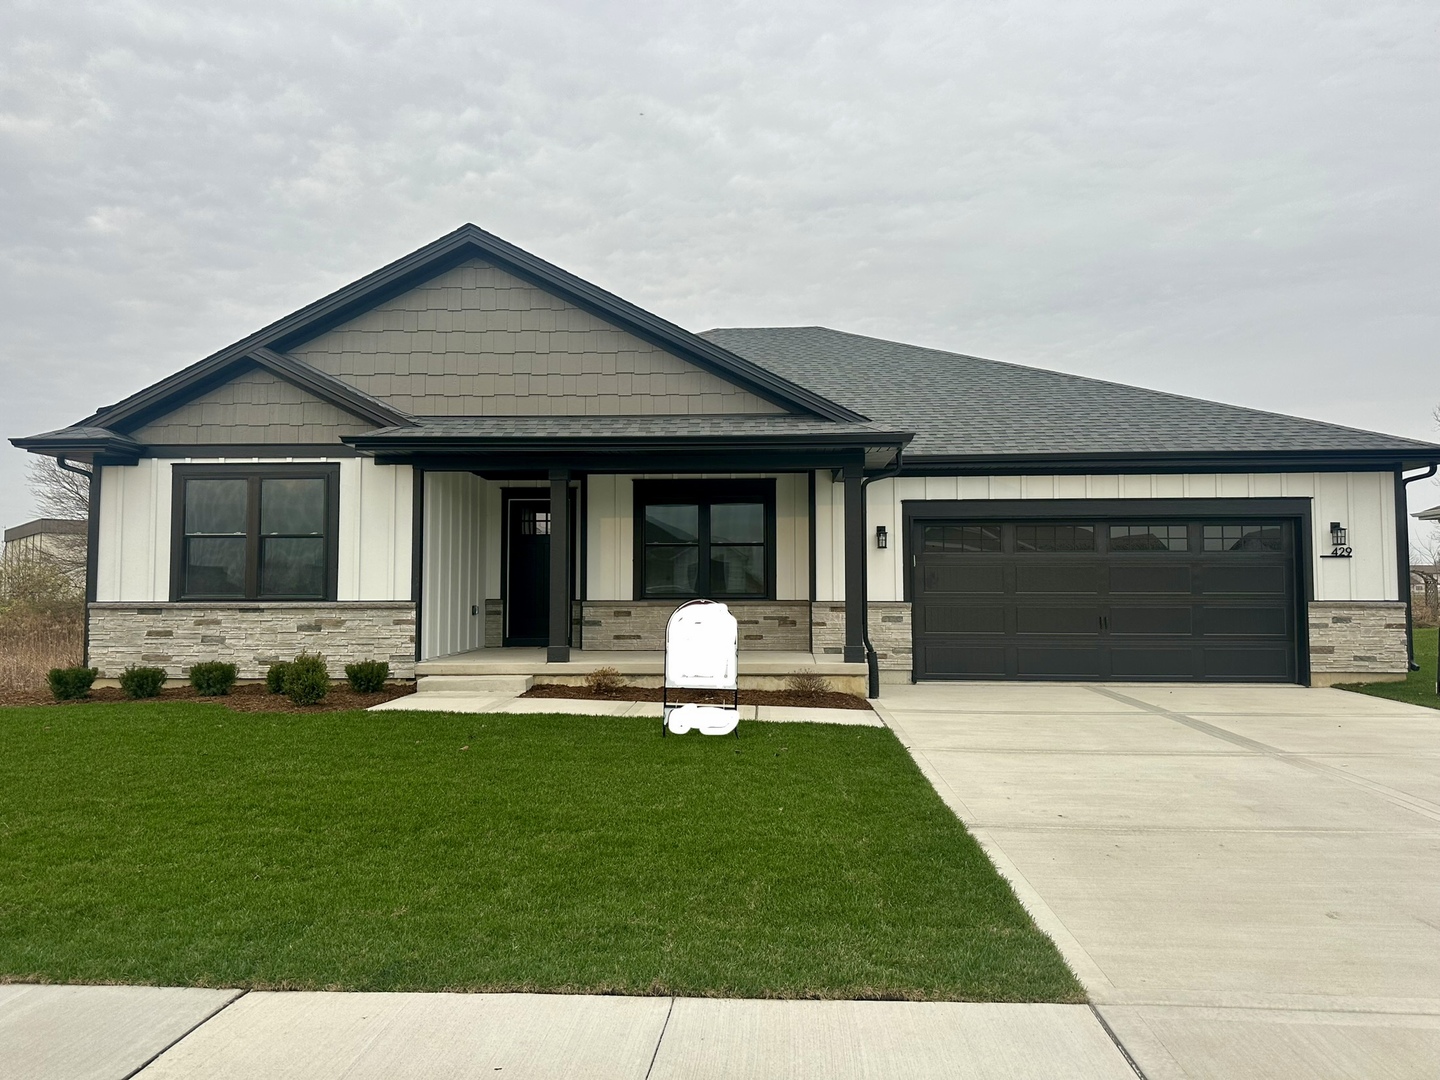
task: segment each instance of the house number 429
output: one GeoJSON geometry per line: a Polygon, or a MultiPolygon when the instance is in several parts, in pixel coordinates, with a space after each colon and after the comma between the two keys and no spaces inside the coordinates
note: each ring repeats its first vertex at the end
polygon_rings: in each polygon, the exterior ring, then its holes
{"type": "Polygon", "coordinates": [[[1331,558],[1350,558],[1352,555],[1352,548],[1349,546],[1334,546],[1330,554],[1331,558]]]}

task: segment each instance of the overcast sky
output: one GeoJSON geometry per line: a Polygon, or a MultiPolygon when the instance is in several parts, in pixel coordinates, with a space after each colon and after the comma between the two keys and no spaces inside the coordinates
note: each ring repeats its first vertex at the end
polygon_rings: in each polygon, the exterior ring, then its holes
{"type": "MultiPolygon", "coordinates": [[[[0,0],[0,435],[21,436],[69,424],[469,220],[690,329],[743,325],[822,325],[1434,440],[1440,389],[1440,118],[1440,4],[1375,0],[1182,4],[1153,0],[1059,3],[481,3],[41,3],[0,0]]],[[[0,525],[31,517],[25,455],[6,445],[0,453],[0,525]]],[[[1440,488],[1423,483],[1416,502],[1440,503],[1440,488]]]]}

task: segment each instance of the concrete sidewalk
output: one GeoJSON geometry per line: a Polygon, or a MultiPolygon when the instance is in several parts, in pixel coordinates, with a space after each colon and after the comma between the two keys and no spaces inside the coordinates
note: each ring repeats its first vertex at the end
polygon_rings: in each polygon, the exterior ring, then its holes
{"type": "MultiPolygon", "coordinates": [[[[589,716],[644,716],[660,719],[662,709],[661,702],[638,701],[619,701],[533,697],[518,697],[513,694],[479,694],[459,692],[432,691],[405,695],[373,706],[367,711],[422,711],[480,713],[553,713],[589,716]]],[[[741,722],[810,722],[881,727],[883,721],[871,710],[742,705],[740,711],[741,722]]]]}
{"type": "Polygon", "coordinates": [[[277,993],[119,987],[0,986],[0,1078],[7,1080],[252,1080],[400,1080],[496,1076],[542,1080],[574,1077],[673,1080],[1134,1080],[1135,1073],[1087,1006],[1057,1005],[641,998],[555,995],[277,993]]]}

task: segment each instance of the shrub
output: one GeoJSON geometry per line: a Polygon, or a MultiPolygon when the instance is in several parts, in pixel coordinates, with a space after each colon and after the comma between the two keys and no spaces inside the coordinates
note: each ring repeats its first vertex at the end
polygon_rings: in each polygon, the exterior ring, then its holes
{"type": "Polygon", "coordinates": [[[283,694],[285,690],[285,680],[290,667],[290,662],[284,661],[273,662],[268,668],[265,676],[267,691],[271,694],[283,694]]]}
{"type": "Polygon", "coordinates": [[[385,661],[363,661],[346,665],[344,670],[351,689],[359,693],[373,693],[382,690],[390,675],[389,663],[385,661]]]}
{"type": "Polygon", "coordinates": [[[797,672],[788,676],[786,680],[786,689],[792,692],[806,694],[819,694],[831,692],[832,687],[826,678],[814,672],[797,672]]]}
{"type": "Polygon", "coordinates": [[[313,705],[323,700],[330,688],[328,670],[323,656],[305,653],[301,653],[289,664],[284,681],[284,693],[294,704],[304,706],[313,705]]]}
{"type": "Polygon", "coordinates": [[[120,687],[129,698],[138,699],[156,697],[167,680],[167,674],[163,668],[156,667],[128,666],[119,677],[120,687]]]}
{"type": "Polygon", "coordinates": [[[75,666],[66,668],[54,668],[49,671],[47,677],[50,688],[56,700],[76,700],[87,696],[95,679],[99,674],[96,668],[75,666]]]}
{"type": "Polygon", "coordinates": [[[189,673],[189,682],[201,696],[227,696],[237,680],[237,667],[234,663],[216,661],[197,663],[192,666],[189,673]]]}
{"type": "Polygon", "coordinates": [[[585,675],[585,681],[588,688],[597,692],[612,692],[621,688],[624,684],[624,680],[619,670],[613,667],[605,666],[593,670],[585,675]]]}

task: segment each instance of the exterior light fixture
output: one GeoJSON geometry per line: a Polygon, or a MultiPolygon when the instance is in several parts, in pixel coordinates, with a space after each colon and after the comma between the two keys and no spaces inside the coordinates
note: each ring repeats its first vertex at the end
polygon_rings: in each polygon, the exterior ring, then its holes
{"type": "Polygon", "coordinates": [[[888,538],[887,527],[884,525],[877,525],[876,530],[876,544],[878,549],[886,549],[888,546],[888,538]]]}
{"type": "Polygon", "coordinates": [[[1330,524],[1330,532],[1332,545],[1336,547],[1342,547],[1346,545],[1347,531],[1339,521],[1332,521],[1330,524]]]}

